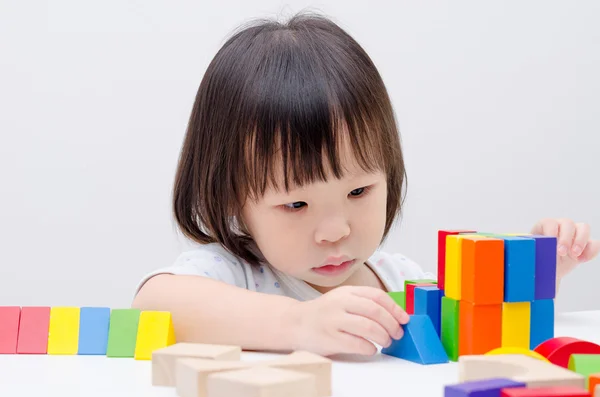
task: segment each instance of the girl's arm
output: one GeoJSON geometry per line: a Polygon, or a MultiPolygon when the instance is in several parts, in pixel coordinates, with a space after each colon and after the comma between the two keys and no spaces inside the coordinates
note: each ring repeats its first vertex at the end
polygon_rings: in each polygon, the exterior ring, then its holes
{"type": "Polygon", "coordinates": [[[145,310],[169,311],[172,315],[177,341],[184,342],[236,345],[248,350],[288,351],[293,349],[291,323],[288,319],[290,310],[298,301],[288,297],[265,294],[247,290],[205,277],[181,275],[161,274],[149,279],[136,295],[132,307],[145,310]]]}

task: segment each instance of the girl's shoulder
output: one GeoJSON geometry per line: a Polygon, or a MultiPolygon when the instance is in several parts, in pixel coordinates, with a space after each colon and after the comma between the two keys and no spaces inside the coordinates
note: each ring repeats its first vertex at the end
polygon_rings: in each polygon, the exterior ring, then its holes
{"type": "Polygon", "coordinates": [[[372,269],[378,276],[386,286],[389,291],[404,291],[404,282],[407,280],[434,279],[438,278],[434,273],[425,271],[419,264],[410,258],[400,253],[392,253],[381,251],[377,251],[369,258],[368,263],[372,269]]]}

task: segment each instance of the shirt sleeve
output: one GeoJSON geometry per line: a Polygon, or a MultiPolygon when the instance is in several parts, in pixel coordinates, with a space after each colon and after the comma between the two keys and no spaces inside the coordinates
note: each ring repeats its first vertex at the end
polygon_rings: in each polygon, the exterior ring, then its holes
{"type": "Polygon", "coordinates": [[[242,288],[247,288],[247,280],[246,275],[247,269],[245,269],[242,263],[226,252],[216,252],[210,249],[202,247],[181,253],[173,264],[165,267],[154,270],[144,276],[138,284],[135,292],[136,294],[147,281],[154,276],[161,274],[188,275],[212,278],[219,281],[242,288]]]}

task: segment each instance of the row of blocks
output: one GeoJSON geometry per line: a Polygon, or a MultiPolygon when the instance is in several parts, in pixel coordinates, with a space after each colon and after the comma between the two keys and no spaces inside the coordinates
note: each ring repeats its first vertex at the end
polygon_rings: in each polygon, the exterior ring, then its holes
{"type": "Polygon", "coordinates": [[[105,355],[109,357],[130,357],[141,360],[150,360],[152,351],[175,343],[174,329],[170,313],[161,311],[142,311],[138,309],[111,309],[106,307],[36,307],[4,306],[0,308],[0,353],[5,354],[93,355],[105,355]]]}

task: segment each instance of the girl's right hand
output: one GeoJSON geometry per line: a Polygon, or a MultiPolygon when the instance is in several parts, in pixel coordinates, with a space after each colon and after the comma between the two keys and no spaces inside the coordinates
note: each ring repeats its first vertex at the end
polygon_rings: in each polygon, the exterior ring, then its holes
{"type": "Polygon", "coordinates": [[[313,300],[293,304],[290,309],[287,322],[292,340],[293,349],[309,351],[325,356],[341,353],[372,355],[379,351],[374,343],[386,348],[392,343],[392,339],[400,339],[403,335],[401,324],[406,324],[409,320],[408,314],[384,291],[373,287],[357,286],[342,286],[328,292],[313,300]]]}

